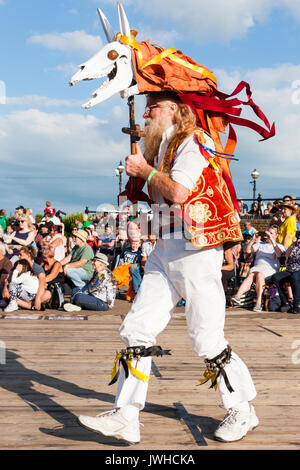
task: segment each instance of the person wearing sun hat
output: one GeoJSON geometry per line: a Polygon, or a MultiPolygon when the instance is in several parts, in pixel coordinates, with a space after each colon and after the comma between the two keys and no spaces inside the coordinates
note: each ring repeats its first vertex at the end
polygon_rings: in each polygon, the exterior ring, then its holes
{"type": "Polygon", "coordinates": [[[280,227],[280,230],[278,238],[278,242],[286,248],[291,245],[292,241],[295,236],[297,228],[296,221],[297,207],[291,203],[287,202],[280,205],[280,208],[285,219],[283,223],[280,227]]]}
{"type": "Polygon", "coordinates": [[[88,233],[84,230],[79,229],[75,232],[73,236],[75,245],[71,251],[71,253],[64,258],[61,262],[64,269],[64,273],[66,277],[71,281],[73,287],[80,289],[85,286],[85,283],[91,279],[93,274],[92,260],[94,257],[94,253],[91,247],[87,243],[88,233]]]}
{"type": "Polygon", "coordinates": [[[68,303],[64,304],[64,310],[69,312],[74,311],[79,311],[82,309],[98,311],[106,311],[113,307],[116,295],[116,289],[117,281],[115,277],[108,268],[109,264],[108,256],[98,251],[92,261],[94,272],[93,276],[89,282],[81,289],[74,289],[72,293],[72,303],[68,303]]]}

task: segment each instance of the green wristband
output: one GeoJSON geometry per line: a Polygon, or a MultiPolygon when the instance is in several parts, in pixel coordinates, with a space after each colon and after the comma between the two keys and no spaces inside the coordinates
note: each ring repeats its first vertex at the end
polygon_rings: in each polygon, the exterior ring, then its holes
{"type": "Polygon", "coordinates": [[[151,180],[154,174],[159,172],[155,169],[153,170],[152,170],[147,179],[147,183],[150,187],[151,181],[151,180]]]}

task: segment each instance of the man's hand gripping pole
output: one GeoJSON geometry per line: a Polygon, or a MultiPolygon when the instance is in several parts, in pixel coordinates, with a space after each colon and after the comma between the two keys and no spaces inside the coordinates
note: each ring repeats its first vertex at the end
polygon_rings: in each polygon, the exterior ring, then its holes
{"type": "MultiPolygon", "coordinates": [[[[129,120],[130,128],[122,128],[122,132],[130,135],[131,154],[133,155],[137,153],[137,148],[136,144],[141,138],[145,134],[141,130],[140,126],[135,122],[135,103],[134,96],[130,96],[128,99],[129,113],[129,120]]],[[[137,185],[137,181],[135,177],[130,176],[130,181],[132,189],[136,189],[137,185]]],[[[131,202],[135,203],[138,201],[133,201],[131,202]]]]}

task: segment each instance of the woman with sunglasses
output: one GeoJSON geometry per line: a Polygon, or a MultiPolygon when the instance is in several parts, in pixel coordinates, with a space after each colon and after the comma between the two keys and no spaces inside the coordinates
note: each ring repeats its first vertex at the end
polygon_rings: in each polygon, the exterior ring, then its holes
{"type": "Polygon", "coordinates": [[[18,259],[20,250],[23,246],[27,246],[31,245],[34,241],[35,237],[34,227],[32,225],[30,218],[27,216],[21,216],[18,222],[18,229],[8,236],[5,236],[4,240],[7,246],[7,252],[6,257],[8,257],[11,261],[13,263],[18,259]]]}

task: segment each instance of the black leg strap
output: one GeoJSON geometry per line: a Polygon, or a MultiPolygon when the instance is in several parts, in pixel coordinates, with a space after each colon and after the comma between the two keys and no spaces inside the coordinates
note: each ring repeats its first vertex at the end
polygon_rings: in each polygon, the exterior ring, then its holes
{"type": "Polygon", "coordinates": [[[120,353],[117,352],[114,365],[112,371],[112,379],[109,385],[113,384],[118,380],[120,372],[120,364],[124,369],[126,379],[129,374],[129,370],[135,375],[143,381],[147,381],[148,377],[143,375],[142,373],[138,373],[138,371],[132,367],[131,363],[133,359],[139,360],[142,357],[156,356],[171,355],[171,350],[164,350],[159,346],[154,346],[147,348],[144,346],[136,346],[132,347],[128,347],[127,349],[122,349],[120,353]]]}
{"type": "Polygon", "coordinates": [[[212,359],[205,359],[205,363],[207,368],[204,374],[204,379],[200,380],[201,384],[205,383],[210,379],[212,383],[209,388],[213,388],[217,389],[217,380],[219,376],[222,376],[228,389],[231,393],[235,391],[234,390],[231,385],[228,379],[227,375],[225,371],[225,366],[230,362],[231,358],[231,354],[232,350],[229,344],[226,349],[225,349],[217,356],[212,359]]]}

